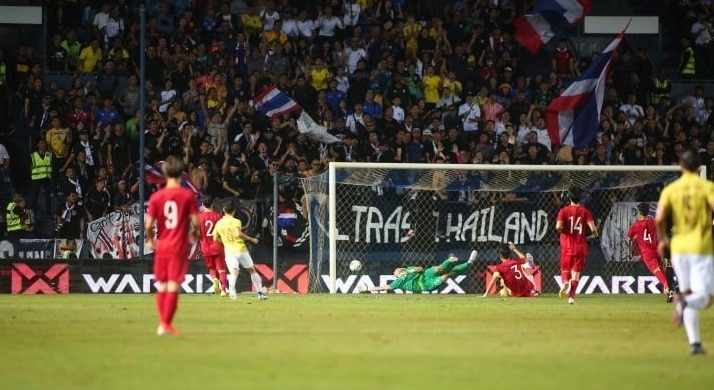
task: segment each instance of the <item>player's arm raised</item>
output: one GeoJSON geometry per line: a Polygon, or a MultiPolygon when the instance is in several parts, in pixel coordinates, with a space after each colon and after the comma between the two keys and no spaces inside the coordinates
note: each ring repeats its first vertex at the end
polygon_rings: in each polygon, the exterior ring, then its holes
{"type": "Polygon", "coordinates": [[[509,248],[521,259],[527,258],[526,257],[526,255],[517,249],[514,243],[512,242],[508,242],[509,248]]]}
{"type": "Polygon", "coordinates": [[[492,278],[485,291],[485,292],[482,297],[487,297],[489,293],[492,289],[495,284],[501,279],[501,276],[499,272],[495,272],[492,277],[492,278]]]}

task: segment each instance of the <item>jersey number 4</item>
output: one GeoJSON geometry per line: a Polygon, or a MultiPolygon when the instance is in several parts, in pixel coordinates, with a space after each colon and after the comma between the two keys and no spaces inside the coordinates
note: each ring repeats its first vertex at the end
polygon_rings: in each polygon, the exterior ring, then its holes
{"type": "Polygon", "coordinates": [[[178,222],[178,209],[176,201],[169,200],[164,203],[163,213],[165,218],[165,229],[173,229],[177,226],[178,222]]]}
{"type": "Polygon", "coordinates": [[[650,231],[649,233],[647,229],[644,229],[643,236],[643,241],[651,243],[653,243],[652,237],[650,231]]]}

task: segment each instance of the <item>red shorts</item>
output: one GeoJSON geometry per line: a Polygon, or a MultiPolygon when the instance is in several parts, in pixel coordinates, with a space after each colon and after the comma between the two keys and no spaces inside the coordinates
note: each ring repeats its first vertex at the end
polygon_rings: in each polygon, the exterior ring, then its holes
{"type": "Polygon", "coordinates": [[[153,269],[155,282],[165,282],[172,281],[182,283],[187,272],[188,264],[188,256],[178,256],[175,252],[156,250],[154,254],[154,264],[153,269]]]}
{"type": "Polygon", "coordinates": [[[581,272],[584,270],[586,263],[585,258],[586,260],[587,255],[561,255],[560,260],[560,265],[561,271],[566,271],[581,272]]]}
{"type": "Polygon", "coordinates": [[[660,261],[659,256],[655,255],[642,255],[641,258],[644,264],[646,265],[650,272],[654,273],[657,268],[661,269],[661,265],[660,261]]]}
{"type": "Polygon", "coordinates": [[[218,254],[208,255],[203,255],[204,262],[209,270],[211,269],[222,270],[226,270],[225,255],[222,253],[218,254]]]}

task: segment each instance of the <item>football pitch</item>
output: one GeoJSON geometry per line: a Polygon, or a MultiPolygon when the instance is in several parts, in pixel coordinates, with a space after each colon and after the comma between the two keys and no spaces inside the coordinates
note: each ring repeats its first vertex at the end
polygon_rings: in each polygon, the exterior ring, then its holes
{"type": "Polygon", "coordinates": [[[672,327],[671,308],[661,295],[597,295],[580,297],[573,307],[551,295],[530,299],[445,295],[272,295],[269,301],[259,302],[253,294],[242,294],[237,302],[208,295],[182,295],[175,325],[184,332],[179,338],[155,336],[156,320],[154,298],[150,295],[116,295],[0,296],[0,389],[110,389],[114,388],[183,389],[380,389],[486,389],[714,389],[714,309],[702,312],[702,338],[711,355],[691,357],[683,330],[672,327]]]}

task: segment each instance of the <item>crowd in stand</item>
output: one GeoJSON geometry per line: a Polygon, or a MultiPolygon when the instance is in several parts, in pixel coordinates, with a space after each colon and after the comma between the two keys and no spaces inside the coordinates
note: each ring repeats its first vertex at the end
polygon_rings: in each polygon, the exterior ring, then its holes
{"type": "MultiPolygon", "coordinates": [[[[116,209],[126,209],[137,200],[139,155],[150,165],[171,155],[185,158],[189,176],[198,190],[213,196],[268,201],[272,195],[272,177],[276,170],[300,177],[323,173],[329,161],[432,162],[475,164],[589,164],[667,165],[675,163],[684,147],[698,147],[705,161],[714,169],[713,102],[698,86],[684,99],[671,100],[671,76],[689,67],[684,51],[679,70],[653,66],[643,50],[619,52],[609,78],[597,140],[588,149],[554,148],[545,126],[543,111],[594,58],[573,53],[566,38],[557,42],[548,72],[526,74],[523,50],[513,39],[512,20],[533,2],[510,0],[484,0],[433,2],[406,0],[328,0],[316,2],[281,0],[147,1],[146,100],[146,148],[139,151],[139,14],[132,1],[66,1],[50,2],[49,35],[45,54],[23,45],[11,57],[0,54],[1,85],[21,107],[32,153],[27,160],[32,164],[27,190],[16,193],[5,210],[8,236],[23,237],[32,229],[33,213],[52,215],[60,238],[83,238],[88,223],[116,209]],[[341,142],[325,146],[297,131],[295,120],[289,116],[268,118],[254,110],[253,99],[268,85],[278,86],[341,142]],[[61,72],[76,75],[69,88],[60,87],[50,76],[61,72]]],[[[17,183],[10,183],[7,171],[13,167],[0,143],[3,186],[21,188],[17,183]]],[[[299,197],[298,189],[285,187],[280,195],[286,199],[299,197]]],[[[692,28],[690,39],[698,41],[703,33],[692,28]]]]}

